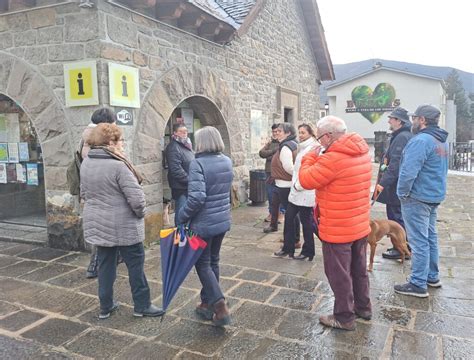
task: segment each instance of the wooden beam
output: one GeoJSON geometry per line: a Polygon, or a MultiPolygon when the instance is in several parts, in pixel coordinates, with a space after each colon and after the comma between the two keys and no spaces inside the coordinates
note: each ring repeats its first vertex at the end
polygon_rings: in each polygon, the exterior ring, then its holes
{"type": "Polygon", "coordinates": [[[186,6],[184,3],[176,2],[169,2],[165,3],[158,3],[156,6],[156,18],[160,20],[174,20],[179,19],[183,12],[186,8],[186,6]]]}
{"type": "Polygon", "coordinates": [[[198,35],[206,37],[209,36],[213,37],[219,34],[220,32],[224,27],[221,23],[215,22],[205,22],[199,27],[198,31],[198,35]]]}
{"type": "Polygon", "coordinates": [[[181,17],[178,20],[178,27],[185,29],[191,28],[195,29],[201,26],[201,25],[206,18],[206,16],[199,12],[189,12],[185,11],[187,12],[182,13],[181,17]]]}
{"type": "Polygon", "coordinates": [[[229,26],[222,30],[215,36],[214,37],[214,41],[221,44],[224,44],[228,42],[232,39],[235,32],[235,28],[234,30],[233,28],[229,26]]]}

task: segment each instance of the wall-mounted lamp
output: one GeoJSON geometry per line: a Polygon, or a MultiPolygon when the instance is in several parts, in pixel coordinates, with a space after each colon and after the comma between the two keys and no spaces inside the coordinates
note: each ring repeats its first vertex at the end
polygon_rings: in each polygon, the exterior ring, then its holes
{"type": "Polygon", "coordinates": [[[324,105],[324,108],[326,112],[326,115],[329,114],[329,104],[327,101],[324,105]]]}

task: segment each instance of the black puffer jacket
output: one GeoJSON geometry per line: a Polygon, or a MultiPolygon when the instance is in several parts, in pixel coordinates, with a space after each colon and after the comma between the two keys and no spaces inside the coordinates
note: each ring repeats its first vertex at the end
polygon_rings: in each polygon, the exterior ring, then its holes
{"type": "Polygon", "coordinates": [[[181,194],[186,193],[188,186],[188,175],[190,162],[194,159],[194,155],[193,151],[187,148],[182,144],[172,138],[166,149],[165,153],[168,166],[168,181],[173,193],[173,198],[178,198],[181,194]]]}
{"type": "Polygon", "coordinates": [[[231,221],[231,212],[230,193],[233,177],[232,162],[228,157],[220,153],[201,153],[196,155],[196,159],[191,162],[189,169],[189,177],[188,196],[185,204],[177,215],[177,224],[184,224],[190,222],[190,229],[203,238],[215,236],[226,232],[230,229],[231,221]]]}
{"type": "Polygon", "coordinates": [[[376,200],[381,203],[393,205],[400,205],[400,202],[396,192],[399,175],[399,170],[401,157],[403,150],[408,142],[413,136],[410,125],[406,125],[392,133],[389,146],[383,158],[384,162],[388,164],[387,168],[383,173],[379,183],[384,189],[376,200]]]}

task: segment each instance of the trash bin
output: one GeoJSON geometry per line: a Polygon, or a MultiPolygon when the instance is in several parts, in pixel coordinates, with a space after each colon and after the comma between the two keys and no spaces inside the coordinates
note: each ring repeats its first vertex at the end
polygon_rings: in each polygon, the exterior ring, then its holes
{"type": "Polygon", "coordinates": [[[266,186],[266,174],[265,170],[250,170],[250,184],[249,199],[252,201],[253,205],[258,205],[262,204],[267,201],[266,186]]]}

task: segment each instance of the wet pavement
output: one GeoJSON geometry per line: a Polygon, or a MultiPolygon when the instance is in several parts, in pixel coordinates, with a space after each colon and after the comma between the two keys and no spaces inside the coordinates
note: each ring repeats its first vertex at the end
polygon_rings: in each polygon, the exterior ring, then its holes
{"type": "MultiPolygon", "coordinates": [[[[221,283],[232,311],[233,325],[224,329],[215,327],[195,316],[194,307],[198,302],[200,285],[196,273],[190,274],[174,299],[164,320],[149,318],[138,319],[133,317],[126,267],[121,263],[114,296],[120,303],[120,309],[107,320],[98,320],[97,282],[84,277],[88,254],[43,248],[35,244],[0,242],[0,359],[207,359],[444,359],[474,359],[474,310],[473,191],[474,177],[449,175],[447,200],[439,209],[438,226],[440,241],[442,288],[429,290],[429,298],[421,299],[394,294],[393,285],[404,281],[409,272],[410,261],[402,263],[384,259],[379,255],[390,245],[386,239],[378,246],[373,272],[370,277],[374,313],[371,321],[357,320],[357,330],[349,332],[325,328],[318,323],[318,315],[332,312],[333,302],[332,293],[324,275],[320,243],[316,240],[317,254],[313,262],[277,259],[270,256],[281,244],[282,233],[263,234],[266,207],[245,206],[233,211],[233,227],[225,239],[221,255],[221,283]]],[[[161,279],[159,247],[155,245],[147,250],[146,270],[155,304],[161,304],[161,279]]],[[[373,218],[384,218],[384,207],[377,203],[373,209],[373,218]]]]}

